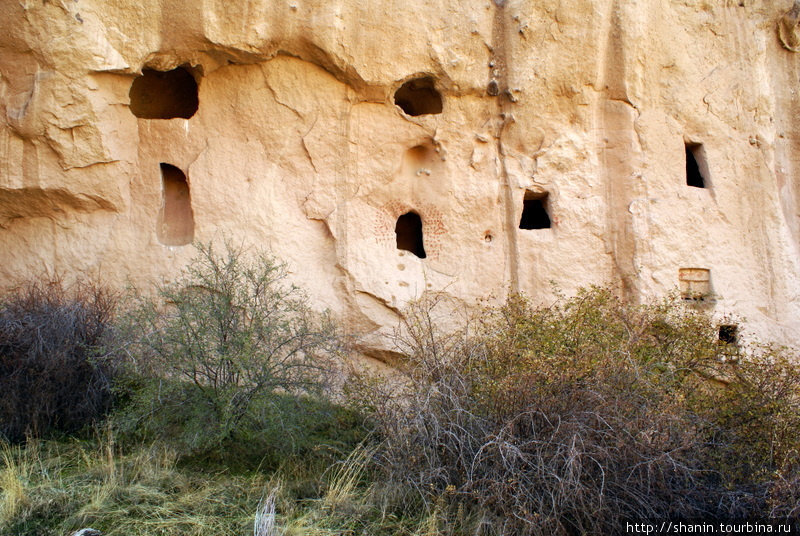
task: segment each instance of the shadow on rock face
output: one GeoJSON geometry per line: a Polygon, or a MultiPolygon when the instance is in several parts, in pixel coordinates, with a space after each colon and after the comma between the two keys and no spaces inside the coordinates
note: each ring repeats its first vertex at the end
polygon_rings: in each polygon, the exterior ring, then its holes
{"type": "Polygon", "coordinates": [[[800,23],[800,0],[795,0],[793,8],[782,17],[778,23],[778,34],[781,42],[785,48],[796,53],[800,51],[800,30],[798,30],[798,23],[800,23]]]}

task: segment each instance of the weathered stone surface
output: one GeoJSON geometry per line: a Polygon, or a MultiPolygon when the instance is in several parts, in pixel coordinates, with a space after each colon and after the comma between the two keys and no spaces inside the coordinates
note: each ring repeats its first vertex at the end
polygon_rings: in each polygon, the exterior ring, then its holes
{"type": "MultiPolygon", "coordinates": [[[[467,302],[516,288],[544,301],[554,298],[552,282],[568,293],[587,283],[615,283],[633,300],[678,290],[682,269],[708,270],[711,294],[705,301],[719,315],[738,312],[761,337],[800,343],[800,139],[798,85],[800,58],[794,51],[797,16],[791,0],[573,0],[469,0],[356,2],[348,0],[140,0],[17,0],[0,3],[0,169],[0,284],[6,287],[34,273],[93,274],[115,284],[171,277],[192,253],[188,239],[207,241],[224,235],[266,247],[288,261],[298,283],[308,289],[315,302],[343,314],[352,329],[370,334],[395,324],[399,307],[427,290],[443,291],[467,302]],[[183,99],[185,89],[130,92],[142,70],[167,72],[180,67],[197,81],[199,107],[189,119],[136,117],[164,112],[130,99],[183,99]],[[396,247],[397,219],[411,211],[421,217],[425,259],[396,247]],[[396,103],[427,93],[429,78],[442,100],[442,113],[408,115],[395,103],[395,91],[418,78],[396,103]],[[552,227],[519,230],[525,199],[542,199],[552,227]],[[703,188],[687,186],[685,162],[688,146],[705,175],[703,188]]],[[[367,339],[379,355],[380,337],[367,339]]]]}
{"type": "Polygon", "coordinates": [[[72,534],[72,536],[102,536],[102,533],[100,531],[90,528],[85,528],[77,531],[72,534]]]}

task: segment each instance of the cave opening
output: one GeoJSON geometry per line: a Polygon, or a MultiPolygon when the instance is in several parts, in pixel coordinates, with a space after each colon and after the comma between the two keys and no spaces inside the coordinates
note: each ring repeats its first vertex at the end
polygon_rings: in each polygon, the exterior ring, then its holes
{"type": "Polygon", "coordinates": [[[726,325],[720,325],[718,332],[718,340],[723,344],[732,345],[736,345],[738,342],[738,326],[734,324],[730,324],[726,325]]]}
{"type": "Polygon", "coordinates": [[[412,211],[400,216],[397,221],[395,229],[397,249],[408,251],[422,259],[426,258],[426,254],[424,248],[424,244],[421,217],[416,213],[412,211]]]}
{"type": "Polygon", "coordinates": [[[540,193],[526,191],[523,201],[523,209],[519,225],[520,229],[528,230],[535,229],[547,229],[551,228],[551,221],[548,213],[547,206],[548,192],[540,193]]]}
{"type": "Polygon", "coordinates": [[[433,78],[429,77],[422,77],[413,79],[406,82],[395,92],[394,98],[395,104],[401,108],[407,115],[416,116],[441,113],[443,109],[443,103],[441,95],[435,88],[433,78]]]}
{"type": "Polygon", "coordinates": [[[169,164],[161,163],[162,187],[162,201],[157,228],[158,239],[163,245],[178,246],[190,244],[194,237],[194,222],[189,185],[186,175],[178,168],[169,164]]]}
{"type": "Polygon", "coordinates": [[[199,106],[197,81],[191,72],[186,67],[180,67],[164,72],[151,69],[144,69],[141,75],[134,79],[129,92],[131,112],[137,117],[145,119],[165,119],[182,118],[189,119],[195,114],[199,106]]]}
{"type": "Polygon", "coordinates": [[[685,148],[686,174],[686,185],[698,188],[708,188],[708,182],[706,177],[707,171],[704,150],[702,144],[694,144],[686,143],[685,148]]]}

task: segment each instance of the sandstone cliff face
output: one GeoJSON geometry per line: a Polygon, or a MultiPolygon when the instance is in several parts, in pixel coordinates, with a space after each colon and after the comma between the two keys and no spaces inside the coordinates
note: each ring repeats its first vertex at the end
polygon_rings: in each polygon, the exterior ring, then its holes
{"type": "MultiPolygon", "coordinates": [[[[33,273],[92,274],[116,284],[171,278],[192,254],[191,241],[227,237],[268,248],[286,261],[317,304],[341,313],[354,331],[376,334],[395,323],[402,304],[428,290],[443,291],[467,302],[515,289],[545,301],[553,298],[552,281],[568,294],[588,283],[616,283],[629,298],[641,300],[680,288],[721,315],[737,312],[761,336],[784,342],[800,343],[800,108],[796,28],[791,1],[755,0],[465,0],[356,2],[347,0],[8,0],[0,4],[0,248],[0,285],[9,286],[33,273]]],[[[365,344],[377,350],[382,344],[375,336],[365,344]]]]}

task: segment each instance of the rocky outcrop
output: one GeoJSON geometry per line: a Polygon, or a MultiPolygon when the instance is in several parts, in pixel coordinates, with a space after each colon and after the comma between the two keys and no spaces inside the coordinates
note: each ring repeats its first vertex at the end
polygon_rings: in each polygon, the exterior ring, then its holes
{"type": "Polygon", "coordinates": [[[72,534],[72,536],[102,536],[102,533],[100,531],[90,528],[85,528],[77,531],[72,534]]]}
{"type": "MultiPolygon", "coordinates": [[[[5,31],[0,36],[0,231],[0,283],[7,287],[31,274],[92,275],[116,284],[172,277],[193,253],[188,243],[226,236],[268,248],[285,260],[318,305],[339,312],[354,331],[371,335],[395,324],[402,304],[430,290],[442,291],[466,302],[518,289],[544,301],[554,299],[554,284],[567,294],[588,283],[614,283],[633,301],[684,289],[686,297],[719,315],[740,314],[761,337],[800,343],[800,139],[795,12],[791,0],[645,0],[370,2],[343,0],[141,0],[38,0],[1,3],[5,31]]],[[[377,355],[384,355],[377,335],[365,343],[377,355]]]]}
{"type": "Polygon", "coordinates": [[[800,35],[798,31],[798,26],[800,23],[800,0],[795,0],[794,4],[791,10],[784,15],[780,20],[778,25],[779,37],[784,47],[794,52],[800,51],[800,35]]]}

